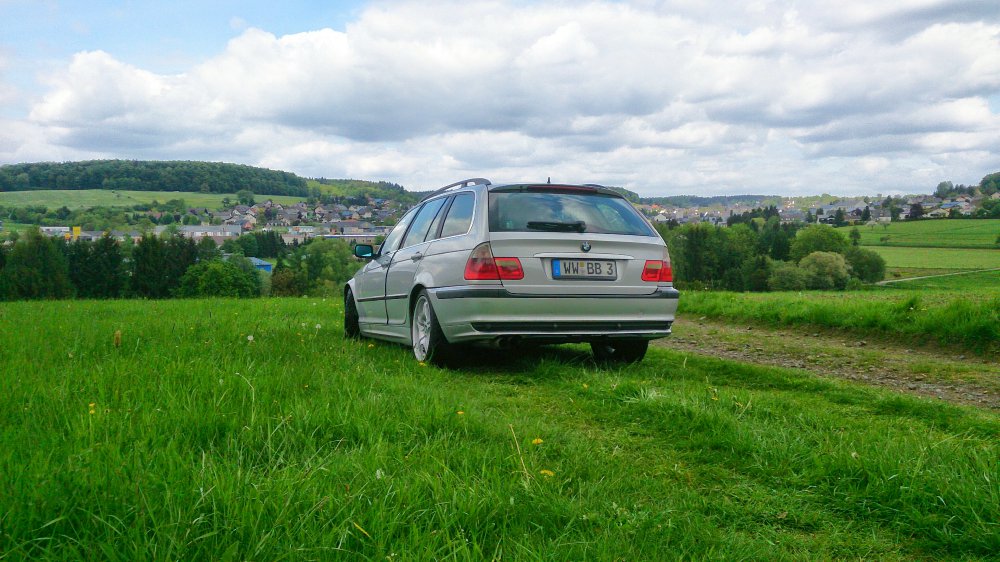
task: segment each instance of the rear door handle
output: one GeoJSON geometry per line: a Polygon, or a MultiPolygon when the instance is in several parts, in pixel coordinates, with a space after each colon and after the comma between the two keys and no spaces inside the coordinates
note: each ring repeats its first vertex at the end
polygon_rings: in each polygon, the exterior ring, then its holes
{"type": "Polygon", "coordinates": [[[424,255],[420,253],[417,253],[413,255],[410,259],[415,262],[420,260],[423,259],[424,255]]]}

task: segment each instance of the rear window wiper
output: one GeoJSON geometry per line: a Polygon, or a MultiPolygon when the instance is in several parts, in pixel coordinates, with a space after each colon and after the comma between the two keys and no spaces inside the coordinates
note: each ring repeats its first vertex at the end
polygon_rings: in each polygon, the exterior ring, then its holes
{"type": "Polygon", "coordinates": [[[586,223],[583,221],[567,222],[545,221],[528,221],[526,227],[531,230],[535,230],[553,232],[577,232],[582,233],[586,231],[586,223]]]}

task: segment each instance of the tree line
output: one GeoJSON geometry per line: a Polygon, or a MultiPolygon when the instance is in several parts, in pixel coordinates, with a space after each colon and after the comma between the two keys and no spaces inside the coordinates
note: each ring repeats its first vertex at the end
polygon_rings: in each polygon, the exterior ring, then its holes
{"type": "Polygon", "coordinates": [[[119,241],[107,235],[95,241],[83,240],[69,241],[44,235],[37,229],[31,229],[6,244],[0,244],[0,301],[47,299],[190,298],[216,296],[237,297],[317,295],[335,296],[360,265],[349,244],[341,240],[315,239],[303,244],[286,245],[278,234],[273,232],[255,232],[225,242],[221,248],[209,237],[197,241],[168,231],[161,236],[147,234],[136,240],[119,241]],[[248,257],[272,258],[276,263],[273,273],[258,271],[248,257]]]}
{"type": "Polygon", "coordinates": [[[885,261],[878,253],[858,247],[860,233],[848,240],[842,233],[827,225],[782,224],[777,216],[758,208],[745,220],[738,220],[728,228],[702,223],[656,226],[669,248],[675,281],[681,288],[697,288],[739,291],[758,291],[853,288],[865,283],[872,283],[882,280],[885,274],[885,261]]]}
{"type": "Polygon", "coordinates": [[[0,166],[0,191],[18,191],[58,189],[67,190],[99,189],[114,190],[202,192],[207,193],[232,193],[245,189],[257,194],[298,196],[305,197],[309,195],[306,180],[292,173],[236,164],[190,161],[95,160],[91,161],[54,163],[28,163],[0,166]]]}

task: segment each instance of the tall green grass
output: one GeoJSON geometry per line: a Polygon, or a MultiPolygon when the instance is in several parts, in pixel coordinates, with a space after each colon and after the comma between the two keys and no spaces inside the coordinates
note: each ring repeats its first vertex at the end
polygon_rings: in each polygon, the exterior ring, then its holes
{"type": "Polygon", "coordinates": [[[1000,419],[995,415],[813,377],[805,372],[745,365],[652,349],[643,363],[621,370],[600,370],[582,345],[515,353],[477,350],[451,371],[418,364],[404,347],[365,340],[344,341],[339,326],[341,303],[307,298],[261,301],[212,300],[9,303],[0,311],[0,560],[106,560],[167,559],[260,560],[485,560],[841,559],[988,558],[1000,550],[1000,419]]]}
{"type": "Polygon", "coordinates": [[[919,344],[955,345],[963,349],[985,354],[1000,352],[1000,297],[993,291],[957,294],[953,292],[912,291],[886,289],[873,291],[825,293],[773,293],[759,294],[685,291],[680,302],[680,312],[688,314],[781,326],[800,326],[846,330],[861,336],[887,337],[919,344]]]}

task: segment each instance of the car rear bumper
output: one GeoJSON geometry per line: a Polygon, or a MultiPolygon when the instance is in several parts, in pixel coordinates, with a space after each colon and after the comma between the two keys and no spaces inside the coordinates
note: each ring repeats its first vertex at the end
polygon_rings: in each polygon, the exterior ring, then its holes
{"type": "Polygon", "coordinates": [[[442,330],[450,342],[517,339],[528,339],[552,342],[590,341],[607,337],[656,339],[670,335],[680,293],[672,287],[659,287],[652,293],[643,295],[527,295],[510,293],[500,285],[480,286],[443,287],[429,290],[434,308],[439,319],[449,319],[441,323],[442,330]]]}

